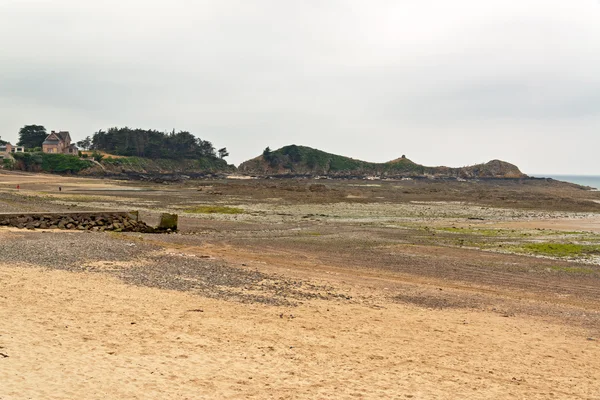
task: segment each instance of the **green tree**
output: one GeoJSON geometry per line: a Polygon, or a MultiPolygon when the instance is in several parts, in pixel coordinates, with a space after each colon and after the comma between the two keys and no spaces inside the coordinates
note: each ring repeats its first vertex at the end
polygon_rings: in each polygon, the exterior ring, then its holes
{"type": "Polygon", "coordinates": [[[154,130],[134,129],[128,127],[120,128],[114,127],[104,131],[100,130],[92,136],[90,149],[95,150],[100,150],[111,154],[142,157],[154,159],[198,159],[217,160],[217,155],[211,142],[197,138],[191,133],[187,131],[172,132],[166,133],[154,130]]]}
{"type": "Polygon", "coordinates": [[[16,145],[23,146],[29,148],[42,147],[42,144],[47,136],[46,130],[44,126],[34,125],[27,125],[20,129],[19,134],[19,140],[16,145]]]}
{"type": "Polygon", "coordinates": [[[263,158],[267,161],[271,161],[273,158],[273,154],[270,148],[271,147],[266,147],[264,151],[263,152],[263,158]]]}
{"type": "Polygon", "coordinates": [[[277,153],[271,151],[270,147],[267,147],[263,152],[263,159],[268,162],[271,167],[275,167],[280,164],[281,164],[282,161],[277,153]]]}
{"type": "Polygon", "coordinates": [[[219,158],[223,159],[228,156],[229,156],[229,154],[226,148],[222,148],[218,150],[218,152],[219,158]]]}
{"type": "Polygon", "coordinates": [[[85,150],[89,150],[91,148],[92,144],[92,140],[90,136],[87,136],[86,138],[82,140],[77,142],[77,146],[85,150]]]}

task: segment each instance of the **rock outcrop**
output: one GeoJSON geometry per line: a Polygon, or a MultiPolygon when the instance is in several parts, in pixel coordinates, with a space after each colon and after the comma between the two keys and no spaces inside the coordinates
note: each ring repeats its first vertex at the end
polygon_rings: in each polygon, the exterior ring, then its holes
{"type": "Polygon", "coordinates": [[[459,175],[463,178],[521,178],[526,176],[521,172],[517,166],[500,160],[492,160],[487,163],[468,167],[460,168],[459,175]]]}

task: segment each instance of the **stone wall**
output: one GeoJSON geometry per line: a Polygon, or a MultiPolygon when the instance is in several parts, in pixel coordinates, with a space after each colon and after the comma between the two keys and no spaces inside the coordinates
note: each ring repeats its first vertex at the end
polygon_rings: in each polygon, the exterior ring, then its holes
{"type": "Polygon", "coordinates": [[[159,232],[170,232],[177,229],[164,229],[160,227],[154,228],[139,220],[138,211],[132,212],[79,212],[57,213],[18,213],[4,214],[0,213],[0,226],[7,226],[25,229],[51,229],[101,231],[134,232],[154,233],[159,232]]]}

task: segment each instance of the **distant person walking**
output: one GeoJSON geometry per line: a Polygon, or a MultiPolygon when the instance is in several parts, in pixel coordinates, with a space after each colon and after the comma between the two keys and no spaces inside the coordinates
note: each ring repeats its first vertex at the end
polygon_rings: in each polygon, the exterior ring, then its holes
{"type": "Polygon", "coordinates": [[[20,189],[20,185],[17,185],[16,189],[17,188],[18,191],[20,189]]]}
{"type": "Polygon", "coordinates": [[[60,193],[62,191],[62,187],[58,186],[60,187],[58,189],[60,193]]]}

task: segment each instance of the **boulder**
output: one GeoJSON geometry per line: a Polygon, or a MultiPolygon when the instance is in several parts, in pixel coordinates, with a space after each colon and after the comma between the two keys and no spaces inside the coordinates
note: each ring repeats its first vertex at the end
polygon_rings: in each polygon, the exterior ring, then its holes
{"type": "Polygon", "coordinates": [[[157,228],[158,230],[162,230],[165,231],[169,229],[173,231],[177,231],[178,221],[178,215],[176,214],[163,213],[161,216],[160,222],[157,228]]]}

